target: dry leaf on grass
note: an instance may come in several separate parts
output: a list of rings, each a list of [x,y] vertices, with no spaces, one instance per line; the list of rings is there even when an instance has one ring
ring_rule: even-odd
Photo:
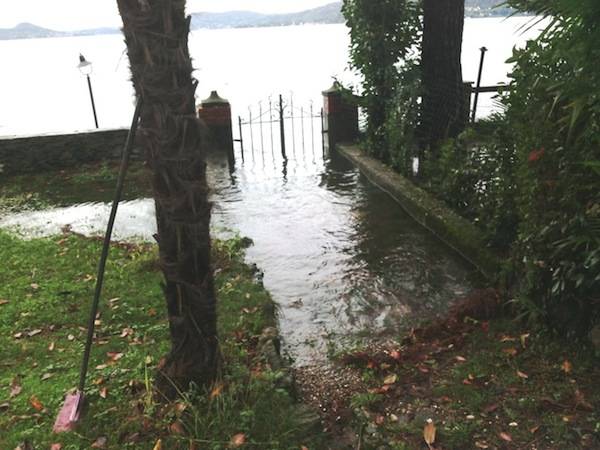
[[[246,436],[242,433],[238,433],[232,437],[230,441],[230,445],[232,448],[236,448],[240,447],[244,444],[246,440]]]
[[[428,419],[423,431],[423,437],[426,443],[431,450],[432,448],[432,444],[434,444],[436,436],[436,428],[434,424],[432,419]]]
[[[509,434],[505,432],[500,432],[499,435],[499,437],[503,440],[507,442],[512,442],[512,436]]]

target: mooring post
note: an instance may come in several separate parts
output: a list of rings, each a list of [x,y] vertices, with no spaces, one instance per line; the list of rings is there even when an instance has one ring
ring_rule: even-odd
[[[327,133],[326,129],[325,131],[324,118],[324,110],[322,107],[320,111],[321,129],[322,143],[323,155],[325,155],[325,133]]]
[[[242,161],[244,161],[244,152],[243,139],[242,124],[242,120],[241,116],[238,116],[239,136],[241,137],[239,138],[241,153]]]
[[[287,160],[286,152],[285,137],[284,113],[283,100],[282,96],[280,93],[279,98],[279,115],[280,129],[281,149],[283,160]]]
[[[313,102],[311,99],[310,106],[310,114],[311,134],[311,139],[313,156],[314,158],[315,152],[315,146],[314,139],[315,141],[314,134],[314,120],[315,120],[313,108]]]
[[[262,106],[262,102],[259,102],[259,121],[260,131],[261,147],[261,151],[264,157],[264,149],[263,130],[263,120],[262,116],[263,116]]]
[[[480,48],[481,53],[479,69],[478,76],[475,93],[471,122],[475,122],[479,94],[479,90],[481,86],[482,73],[483,69],[485,54],[488,50],[485,46]]]
[[[253,130],[253,125],[252,112],[251,107],[248,108],[249,114],[249,123],[251,142],[251,151],[252,159],[254,162],[254,149]]]
[[[290,93],[290,116],[291,120],[292,136],[292,143],[293,155],[295,156],[296,152],[295,137],[294,114],[293,99],[293,95],[294,94]]]

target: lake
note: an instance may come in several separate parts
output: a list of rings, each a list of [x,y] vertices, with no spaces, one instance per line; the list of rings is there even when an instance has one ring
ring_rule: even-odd
[[[0,135],[20,135],[92,129],[93,123],[87,84],[77,68],[79,52],[95,65],[92,80],[100,128],[128,127],[133,110],[133,102],[125,44],[121,35],[102,35],[97,36],[0,41],[0,58],[4,65],[0,77]],[[322,103],[320,92],[331,86],[334,77],[346,82],[356,81],[356,76],[347,69],[349,39],[346,26],[339,24],[245,29],[197,30],[191,34],[190,51],[197,69],[195,75],[199,81],[198,96],[200,100],[216,89],[224,97],[230,100],[235,114],[245,115],[248,107],[280,93],[287,97],[293,92],[296,102],[307,105],[311,100],[317,109]],[[511,54],[513,46],[522,46],[527,39],[538,34],[537,27],[524,33],[519,31],[533,19],[531,17],[466,19],[463,52],[464,80],[476,80],[480,54],[479,48],[485,45],[488,49],[482,84],[493,84],[507,80],[510,67],[504,62]],[[484,115],[489,113],[493,105],[490,94],[481,99],[479,112]]]

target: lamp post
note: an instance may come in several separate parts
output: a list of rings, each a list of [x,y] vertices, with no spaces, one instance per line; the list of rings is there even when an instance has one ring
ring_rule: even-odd
[[[84,56],[80,53],[79,58],[80,62],[77,66],[81,73],[87,77],[87,81],[90,95],[91,102],[94,118],[96,128],[99,128],[98,123],[95,105],[90,76],[92,72],[92,63],[86,60]]]

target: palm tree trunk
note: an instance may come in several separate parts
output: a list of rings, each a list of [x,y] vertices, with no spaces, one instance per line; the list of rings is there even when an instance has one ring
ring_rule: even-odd
[[[457,136],[462,130],[464,124],[463,115],[464,89],[462,79],[461,55],[464,23],[464,0],[424,0],[423,7],[423,34],[422,57],[423,94],[421,124],[421,135],[424,147],[429,147],[433,149],[444,139]]]
[[[158,242],[172,347],[157,377],[156,388],[168,398],[175,398],[178,390],[185,391],[191,382],[205,386],[215,378],[219,364],[219,357],[216,324],[216,303],[210,259],[211,248],[209,230],[211,206],[208,200],[205,157],[206,145],[196,114],[195,99],[196,82],[192,77],[192,66],[188,49],[189,17],[185,18],[185,0],[117,0],[130,61],[133,84],[137,95],[144,100],[138,136],[151,172],[158,230]]]

